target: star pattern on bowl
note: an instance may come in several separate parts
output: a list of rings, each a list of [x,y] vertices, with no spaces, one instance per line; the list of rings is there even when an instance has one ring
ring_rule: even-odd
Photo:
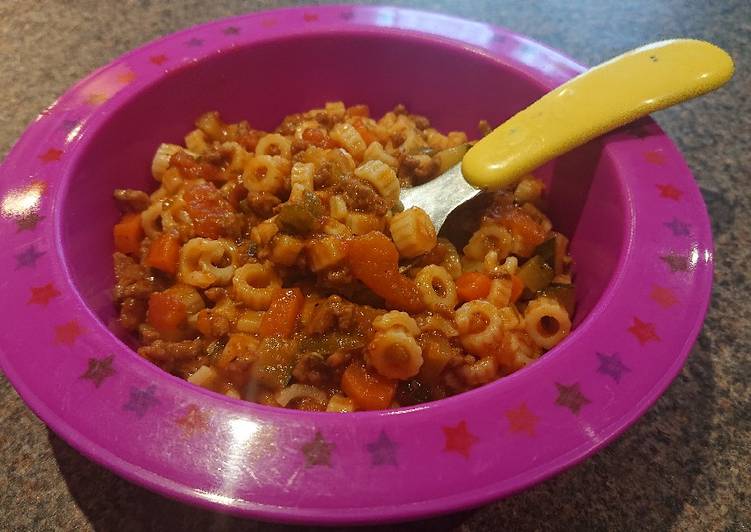
[[[35,245],[32,244],[26,248],[19,254],[15,255],[16,263],[16,270],[26,267],[29,268],[33,268],[37,262],[46,252],[40,251],[37,250]]]
[[[625,373],[631,372],[631,369],[624,364],[617,353],[610,354],[598,352],[595,353],[599,363],[599,365],[596,371],[602,374],[611,377],[616,383],[620,383],[621,379]]]
[[[174,422],[182,428],[183,436],[190,437],[203,432],[208,428],[209,417],[205,411],[195,404],[191,404],[186,407],[181,416]]]
[[[654,284],[649,294],[650,298],[654,301],[661,307],[665,309],[671,308],[679,302],[674,292],[669,288]]]
[[[51,282],[44,285],[30,288],[31,295],[26,304],[33,304],[47,306],[51,300],[61,295],[52,282]]]
[[[89,358],[87,363],[88,365],[86,371],[82,374],[80,378],[88,380],[92,382],[96,388],[99,388],[102,383],[108,378],[115,375],[116,371],[113,367],[114,356],[111,355],[103,358]]]
[[[378,466],[389,465],[398,466],[397,455],[398,446],[382,429],[377,439],[365,445],[366,450],[370,454],[372,466]]]
[[[131,387],[129,393],[129,399],[123,406],[123,410],[131,412],[139,418],[141,418],[150,410],[159,404],[161,402],[155,397],[156,385],[150,385],[144,388]]]
[[[655,186],[659,189],[661,198],[669,199],[673,201],[679,201],[684,193],[679,189],[670,184],[658,184]]]
[[[661,150],[650,150],[643,153],[645,161],[655,165],[663,165],[665,162],[665,156]]]
[[[336,445],[326,441],[320,431],[316,431],[313,439],[303,445],[301,449],[305,459],[305,467],[320,466],[326,466],[331,467],[331,455]]]
[[[678,237],[683,236],[690,236],[690,225],[683,221],[675,217],[674,217],[668,222],[664,222],[664,226],[671,230],[674,236]]]
[[[688,258],[682,255],[672,252],[665,255],[659,257],[669,268],[671,273],[683,272],[687,272],[690,268],[690,264]]]
[[[655,324],[650,322],[644,322],[637,317],[633,317],[633,324],[627,329],[638,341],[642,346],[651,341],[658,342],[662,339],[657,335]]]
[[[63,151],[57,148],[51,147],[38,157],[44,163],[50,163],[60,161],[63,154]]]
[[[155,65],[159,65],[159,66],[165,63],[168,59],[168,57],[164,54],[158,54],[149,57],[149,61],[153,64]]]
[[[592,402],[582,394],[579,382],[567,385],[556,382],[555,385],[558,392],[558,396],[555,401],[555,404],[569,409],[574,415],[578,415],[584,406]]]
[[[442,427],[444,435],[445,443],[443,451],[448,453],[453,452],[457,453],[468,459],[470,456],[471,449],[479,440],[476,436],[469,431],[465,420],[461,420],[456,426],[446,426]]]
[[[531,437],[535,436],[536,426],[539,421],[539,417],[532,412],[527,405],[526,402],[522,402],[515,408],[508,409],[504,413],[508,421],[510,433],[524,433]]]
[[[55,327],[55,343],[57,344],[70,346],[73,345],[83,332],[83,329],[75,318]]]

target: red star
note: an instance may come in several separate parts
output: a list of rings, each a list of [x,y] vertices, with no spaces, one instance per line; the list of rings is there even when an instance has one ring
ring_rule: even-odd
[[[666,309],[671,307],[678,303],[678,300],[674,293],[671,289],[663,287],[657,285],[653,285],[653,289],[650,293],[650,298],[660,305],[661,307]]]
[[[662,339],[657,335],[654,323],[644,322],[634,316],[634,322],[632,326],[628,328],[628,331],[634,335],[642,346],[643,345],[650,341],[659,341]]]
[[[665,160],[664,156],[661,151],[648,151],[644,153],[644,159],[651,164],[660,165],[664,164]]]
[[[162,54],[158,54],[158,55],[151,56],[149,59],[150,62],[156,65],[161,65],[166,62],[168,58],[166,55]]]
[[[60,293],[54,286],[52,282],[45,285],[37,287],[31,287],[31,296],[27,304],[38,304],[46,306],[50,300],[60,295]]]
[[[59,161],[64,151],[54,148],[50,148],[39,157],[42,162],[47,163]]]
[[[660,191],[660,196],[664,198],[669,199],[676,201],[680,200],[683,193],[682,191],[669,184],[658,184],[657,187]]]
[[[134,71],[126,71],[121,73],[116,77],[116,81],[123,84],[128,84],[134,81],[137,77]]]
[[[81,334],[82,334],[83,330],[75,319],[71,321],[55,327],[55,343],[67,345],[72,345]]]
[[[89,105],[97,106],[105,102],[109,99],[109,96],[103,93],[95,92],[87,95],[85,99],[86,103],[91,104]]]
[[[536,425],[539,419],[527,406],[523,401],[517,408],[508,410],[504,413],[509,422],[509,427],[510,431],[515,433],[522,432],[526,433],[530,436],[534,436]]]
[[[176,424],[182,427],[184,436],[189,437],[197,433],[203,432],[208,426],[208,418],[206,415],[198,406],[192,404],[187,407],[183,416],[176,420]]]
[[[468,431],[465,421],[462,421],[454,427],[443,427],[445,442],[444,452],[456,452],[462,455],[466,458],[469,458],[470,448],[478,441],[477,437]]]
[[[320,18],[317,14],[311,13],[305,13],[303,16],[304,21],[307,22],[312,22],[316,21]]]
[[[276,19],[272,18],[268,18],[270,19],[266,19],[261,22],[261,26],[265,28],[269,28],[275,26],[277,23]]]

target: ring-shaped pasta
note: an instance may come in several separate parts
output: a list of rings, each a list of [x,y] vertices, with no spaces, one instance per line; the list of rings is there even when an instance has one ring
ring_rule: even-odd
[[[392,329],[398,329],[403,331],[413,337],[419,335],[420,329],[415,320],[408,313],[401,311],[390,311],[375,318],[372,323],[373,327],[379,331],[384,331]]]
[[[507,229],[496,224],[490,223],[484,223],[478,230],[474,232],[469,242],[463,249],[465,256],[471,259],[479,261],[483,261],[489,251],[495,251],[497,254],[497,260],[504,260],[510,251],[512,243],[511,235]]]
[[[545,349],[550,349],[556,345],[568,335],[571,329],[571,322],[569,314],[563,306],[555,299],[547,297],[541,297],[530,302],[527,307],[524,314],[525,329],[534,342]]]
[[[377,372],[385,377],[404,380],[417,375],[423,363],[422,351],[416,340],[400,328],[393,328],[376,333],[366,348],[365,355],[366,361],[375,368]]]
[[[452,277],[443,267],[436,265],[428,265],[420,270],[415,279],[421,298],[428,309],[434,312],[447,312],[453,310],[458,302],[456,286]]]
[[[249,191],[256,192],[268,192],[274,195],[283,188],[284,180],[290,169],[289,161],[281,157],[265,155],[251,157],[246,163],[242,178],[243,184]]]
[[[180,280],[187,284],[201,288],[207,288],[213,285],[225,285],[229,283],[233,276],[235,269],[233,258],[236,253],[231,244],[225,241],[202,238],[193,238],[184,244],[180,251],[179,276]],[[221,264],[226,261],[230,263],[223,266]]]
[[[248,263],[243,266],[235,270],[232,281],[237,297],[247,306],[253,310],[264,310],[268,309],[275,292],[281,287],[281,283],[273,270],[265,265],[257,263]]]
[[[460,337],[463,346],[469,351],[476,354],[485,354],[490,351],[503,335],[502,321],[497,308],[488,301],[480,300],[474,300],[464,304],[455,313],[455,321]]]
[[[155,201],[148,208],[141,212],[141,224],[146,236],[153,239],[162,231],[162,216],[163,214],[162,201]]]
[[[291,154],[291,144],[289,140],[283,136],[275,133],[276,134],[268,134],[260,138],[256,146],[255,153],[256,156],[280,156],[286,159],[289,159]]]

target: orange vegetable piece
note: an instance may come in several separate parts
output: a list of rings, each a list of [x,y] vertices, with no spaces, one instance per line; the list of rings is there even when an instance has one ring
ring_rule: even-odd
[[[378,140],[375,134],[366,127],[362,118],[358,117],[353,120],[352,125],[358,132],[362,138],[366,145],[366,146],[377,140]]]
[[[302,139],[306,142],[322,149],[330,149],[336,147],[336,143],[332,140],[324,130],[320,128],[308,128],[303,131],[302,135]]]
[[[350,241],[349,254],[349,261],[353,275],[379,296],[385,299],[390,306],[402,310],[413,313],[421,312],[424,308],[415,281],[401,274],[398,269],[398,252],[393,242],[380,232],[373,231]]]
[[[268,310],[264,315],[261,322],[259,333],[261,337],[279,336],[286,337],[291,336],[294,331],[297,319],[302,309],[304,298],[302,291],[298,288],[280,289],[274,297]]]
[[[209,183],[194,183],[186,186],[183,196],[186,203],[186,211],[190,215],[197,236],[214,239],[224,235],[227,227],[231,225],[233,217],[232,205],[223,198],[215,186]]]
[[[512,284],[510,300],[511,303],[515,303],[521,295],[525,287],[524,283],[521,278],[513,274],[511,277]]]
[[[141,223],[141,216],[137,213],[127,213],[121,218],[120,222],[115,225],[113,230],[114,242],[116,250],[123,253],[134,253],[139,250],[141,241],[144,235]]]
[[[459,298],[463,301],[470,301],[486,297],[490,291],[492,279],[487,275],[480,272],[465,272],[456,281],[457,293]]]
[[[352,362],[345,370],[342,375],[341,384],[342,389],[358,408],[368,410],[386,409],[390,406],[394,398],[396,390],[396,381],[368,371],[366,367],[358,362]]]
[[[166,233],[162,233],[152,242],[145,260],[146,265],[160,270],[173,275],[177,272],[179,257],[180,244],[179,239]]]
[[[369,106],[362,104],[358,104],[360,105],[355,105],[347,108],[346,112],[351,116],[369,117]]]
[[[171,332],[177,330],[187,318],[187,311],[183,302],[174,295],[165,291],[152,293],[149,298],[147,314],[147,321],[154,327],[161,332]]]
[[[523,256],[530,256],[536,247],[544,241],[546,236],[546,232],[542,226],[536,222],[529,214],[518,208],[514,208],[503,213],[499,222],[513,234],[519,236],[524,245]]]

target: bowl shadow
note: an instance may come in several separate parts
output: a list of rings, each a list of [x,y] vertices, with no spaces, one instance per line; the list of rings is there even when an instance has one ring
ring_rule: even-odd
[[[711,461],[711,450],[708,445],[715,400],[715,385],[709,338],[702,334],[686,366],[667,391],[641,420],[614,443],[594,457],[546,482],[507,499],[476,509],[399,525],[368,526],[357,529],[374,531],[397,530],[409,531],[488,530],[668,530],[696,489],[696,479]],[[49,430],[48,438],[59,469],[75,502],[96,531],[123,530],[182,530],[221,531],[236,530],[284,532],[295,530],[322,530],[322,527],[304,527],[266,523],[234,517],[186,505],[158,495],[124,480],[84,457]]]

